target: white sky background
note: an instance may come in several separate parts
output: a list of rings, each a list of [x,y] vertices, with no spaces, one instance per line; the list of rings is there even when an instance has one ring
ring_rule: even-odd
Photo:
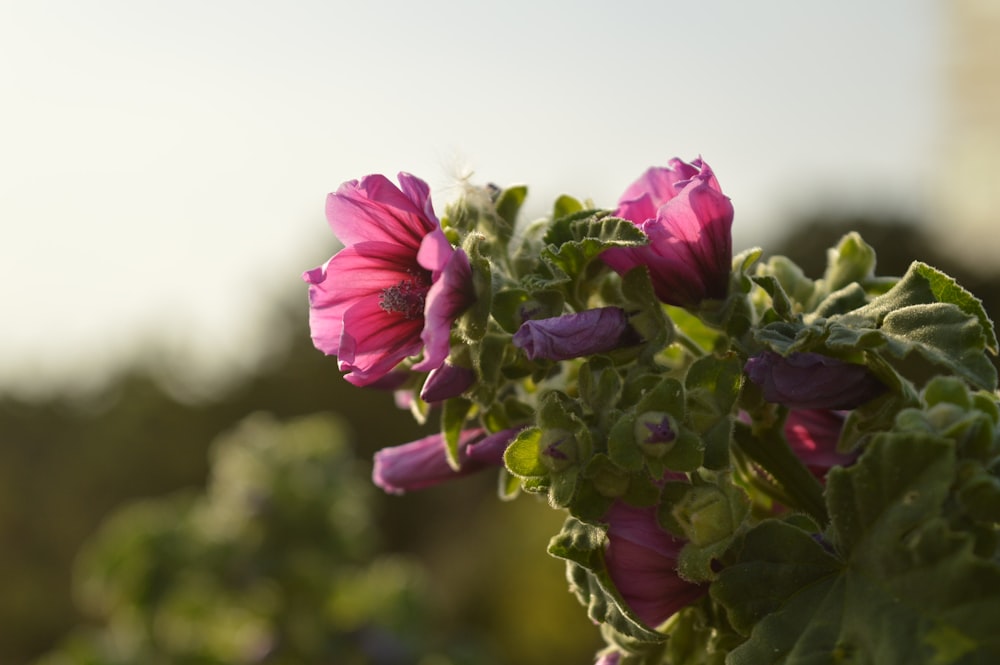
[[[779,220],[822,204],[919,209],[925,202],[940,131],[942,13],[934,0],[639,2],[434,2],[51,0],[0,2],[0,390],[70,383],[151,342],[195,353],[191,371],[254,356],[275,298],[306,289],[298,275],[324,260],[334,245],[323,216],[324,197],[342,182],[372,172],[409,171],[431,182],[437,211],[442,211],[456,173],[471,168],[478,182],[528,183],[532,210],[541,213],[563,191],[611,207],[622,190],[649,165],[703,155],[736,207],[735,248],[767,244]]]

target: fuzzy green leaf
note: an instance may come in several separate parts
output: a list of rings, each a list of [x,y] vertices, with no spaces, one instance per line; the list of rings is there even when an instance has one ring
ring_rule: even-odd
[[[729,655],[731,665],[755,665],[845,662],[890,665],[929,663],[937,665],[986,665],[1000,658],[1000,564],[975,554],[971,535],[951,530],[941,514],[953,482],[956,461],[953,442],[932,435],[888,433],[875,437],[860,460],[851,469],[833,469],[828,478],[829,509],[832,521],[831,537],[840,555],[836,557],[807,535],[787,526],[764,522],[748,533],[735,559],[721,574],[711,593],[728,608],[733,624],[750,634],[747,641]]]

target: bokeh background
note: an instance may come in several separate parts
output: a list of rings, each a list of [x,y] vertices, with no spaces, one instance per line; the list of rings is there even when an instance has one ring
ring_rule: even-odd
[[[789,254],[816,275],[828,248],[847,229],[858,229],[879,252],[879,272],[898,275],[915,256],[952,272],[995,313],[1000,195],[1000,6],[992,0],[783,1],[601,2],[404,3],[58,0],[30,3],[0,0],[0,304],[0,663],[95,663],[587,663],[599,640],[544,548],[561,519],[529,497],[499,504],[491,477],[472,478],[399,500],[369,491],[371,452],[425,433],[385,395],[354,389],[340,379],[335,362],[310,347],[301,274],[337,250],[322,214],[326,192],[364,173],[410,171],[431,183],[439,212],[460,179],[531,186],[527,217],[541,215],[561,192],[611,207],[622,190],[649,165],[702,155],[736,206],[735,246]]]

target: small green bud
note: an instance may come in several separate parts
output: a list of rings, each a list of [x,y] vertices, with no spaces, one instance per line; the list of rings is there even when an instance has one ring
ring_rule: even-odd
[[[543,431],[539,448],[539,454],[542,464],[552,472],[560,472],[573,465],[577,462],[578,454],[578,447],[575,435],[568,431],[561,429],[547,429]]]
[[[647,411],[638,416],[635,422],[634,431],[636,443],[645,454],[657,459],[662,457],[673,448],[677,439],[677,427],[676,420],[667,413],[659,411]]]
[[[688,491],[682,500],[673,507],[672,515],[682,528],[687,539],[697,546],[706,546],[716,542],[732,534],[734,526],[729,503],[720,489],[710,486],[698,486]]]
[[[928,421],[935,430],[939,432],[943,432],[967,415],[967,411],[962,407],[949,402],[940,402],[926,410]]]
[[[615,498],[620,497],[625,494],[629,487],[630,480],[628,476],[625,472],[606,466],[599,471],[592,479],[594,488],[603,496],[611,498]]]

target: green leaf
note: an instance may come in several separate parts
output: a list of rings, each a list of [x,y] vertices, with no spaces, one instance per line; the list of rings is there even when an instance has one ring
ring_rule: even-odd
[[[843,564],[828,552],[807,532],[783,521],[768,519],[753,527],[736,547],[739,563],[727,566],[710,589],[711,595],[729,609],[728,615],[733,627],[743,634],[749,634],[756,623],[781,608],[794,596],[810,586],[841,573]]]
[[[516,223],[518,214],[527,196],[527,186],[519,185],[506,188],[501,192],[495,203],[496,212],[512,229]]]
[[[554,203],[552,219],[557,220],[578,213],[584,209],[583,204],[576,199],[567,195],[560,195]]]
[[[583,523],[573,518],[568,518],[561,532],[552,539],[548,548],[549,554],[567,561],[567,574],[571,589],[586,608],[590,618],[596,622],[608,624],[619,633],[642,643],[658,643],[666,640],[665,636],[646,627],[639,618],[632,613],[618,593],[606,569],[603,557],[606,536],[601,528]]]
[[[446,445],[448,463],[457,471],[459,467],[459,453],[458,448],[460,436],[464,428],[469,413],[473,405],[471,401],[461,397],[445,400],[442,409],[441,426]]]
[[[582,211],[555,221],[545,235],[545,241],[548,245],[542,252],[543,258],[570,276],[581,275],[587,263],[607,248],[643,245],[649,240],[636,225],[627,220],[611,217],[606,212]]]
[[[731,665],[756,665],[843,662],[900,665],[915,663],[986,665],[1000,658],[1000,565],[990,557],[976,556],[971,534],[952,530],[942,516],[957,467],[952,441],[932,435],[909,432],[877,435],[854,467],[830,471],[827,492],[832,523],[830,538],[840,556],[835,556],[813,537],[790,526],[765,522],[750,531],[713,586],[712,595],[727,607],[731,622],[750,637],[729,656]]]
[[[504,454],[504,462],[507,469],[513,474],[521,478],[530,477],[543,477],[548,475],[549,471],[542,463],[540,459],[541,452],[540,447],[542,435],[542,429],[535,427],[523,429],[507,448]]]
[[[965,313],[977,318],[984,332],[986,339],[986,348],[995,354],[998,354],[998,344],[993,324],[984,309],[981,301],[958,284],[954,279],[942,272],[926,264],[917,262],[914,268],[928,283],[931,290],[938,302],[954,304]]]
[[[817,286],[819,291],[829,294],[839,290],[854,282],[863,283],[873,277],[876,261],[875,250],[862,240],[861,236],[854,231],[844,236],[835,248],[828,250],[828,257],[827,266],[824,276]]]
[[[734,439],[740,449],[771,476],[793,503],[789,507],[805,511],[823,525],[829,520],[824,501],[822,487],[798,456],[791,449],[781,432],[780,426],[753,432],[750,427],[738,422],[734,429]]]
[[[733,423],[733,407],[738,396],[743,377],[741,360],[735,353],[728,353],[723,355],[703,356],[692,364],[685,378],[687,415],[686,423],[703,438],[705,454],[704,465],[711,469],[725,469],[730,465],[729,446]]]

